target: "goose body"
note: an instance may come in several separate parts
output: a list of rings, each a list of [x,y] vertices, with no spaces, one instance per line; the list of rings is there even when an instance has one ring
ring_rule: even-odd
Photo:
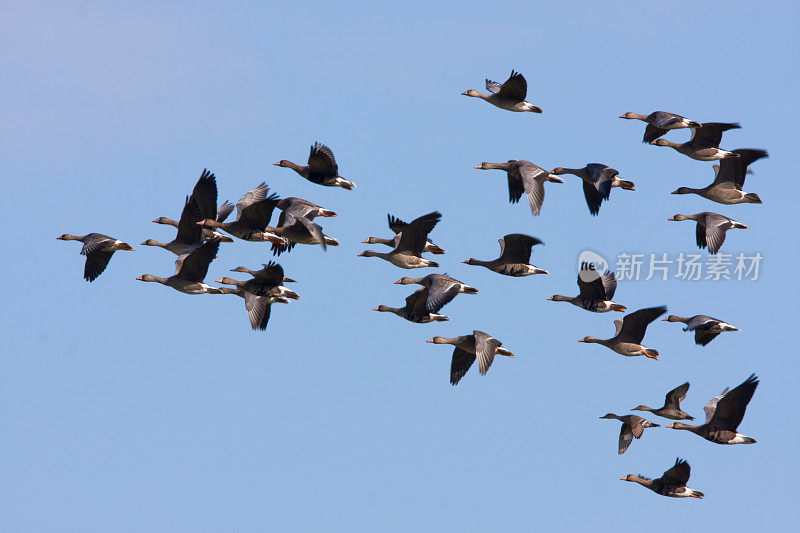
[[[737,149],[732,151],[739,157],[722,159],[719,165],[714,165],[715,179],[711,184],[703,188],[698,189],[687,187],[681,187],[672,192],[672,194],[695,194],[715,202],[726,205],[745,203],[761,204],[763,200],[755,193],[747,193],[742,190],[748,169],[748,165],[757,160],[768,156],[767,151],[752,149]]]
[[[431,312],[427,309],[436,307],[429,304],[429,288],[423,288],[416,291],[407,297],[405,301],[405,306],[401,308],[395,308],[385,305],[381,305],[371,310],[382,312],[389,312],[394,314],[411,322],[420,323],[428,323],[436,321],[450,321],[449,317],[442,315],[437,312]],[[438,307],[441,308],[444,304]]]
[[[657,318],[667,312],[667,308],[663,306],[642,309],[626,315],[621,319],[615,320],[616,332],[615,336],[609,339],[600,339],[588,336],[578,342],[601,344],[621,355],[630,357],[643,355],[649,358],[657,360],[659,355],[657,350],[647,348],[641,344],[645,334],[647,326]]]
[[[450,383],[455,386],[467,372],[477,358],[481,375],[485,375],[492,364],[496,354],[510,357],[514,357],[513,353],[502,347],[502,343],[490,335],[475,329],[472,334],[454,338],[434,337],[425,342],[437,344],[449,344],[455,346],[451,363]]]
[[[541,240],[531,236],[522,234],[508,234],[498,240],[501,248],[501,254],[499,258],[487,261],[471,258],[462,262],[469,265],[482,266],[497,273],[513,277],[520,277],[537,274],[548,274],[548,272],[529,263],[532,249],[535,244],[543,244]]]
[[[705,315],[696,315],[692,317],[684,317],[671,315],[662,320],[669,322],[681,322],[687,325],[683,331],[694,331],[695,335],[695,344],[705,346],[711,342],[719,334],[725,332],[740,331],[739,329],[721,320]]]
[[[236,204],[237,218],[232,222],[218,221],[214,218],[206,218],[197,224],[214,228],[219,228],[233,236],[244,240],[260,242],[277,240],[277,236],[267,230],[273,212],[279,200],[278,196],[274,194],[268,195],[269,189],[264,182],[242,196]]]
[[[322,228],[314,220],[317,216],[330,217],[338,216],[334,213],[308,201],[292,197],[278,201],[277,206],[282,211],[278,221],[278,227],[267,227],[268,231],[277,238],[270,238],[272,242],[272,250],[275,255],[291,251],[296,244],[313,245],[321,245],[325,251],[328,245],[339,246],[339,242],[335,239],[324,234]]]
[[[660,426],[636,415],[617,415],[612,413],[608,413],[600,419],[615,419],[622,422],[618,445],[618,454],[624,454],[630,445],[634,437],[638,439],[642,437],[645,428],[656,427]]]
[[[727,230],[732,229],[748,229],[747,226],[734,220],[719,214],[711,212],[703,212],[690,215],[677,214],[667,220],[669,221],[678,221],[693,220],[697,222],[696,227],[696,242],[699,249],[708,248],[709,254],[715,254],[718,252],[725,240]]]
[[[578,274],[577,282],[580,292],[576,297],[569,297],[561,295],[554,295],[546,300],[553,301],[564,301],[576,306],[592,312],[602,313],[612,311],[624,312],[627,308],[612,301],[615,293],[617,284],[615,276],[613,272],[607,272],[601,276],[596,273],[592,280],[583,279],[590,276],[584,273]]]
[[[701,492],[687,487],[691,469],[688,463],[682,459],[678,458],[674,466],[665,472],[660,478],[652,479],[636,475],[630,474],[619,479],[624,481],[635,482],[663,496],[669,497],[680,498],[690,497],[701,499],[706,495]]]
[[[563,183],[563,180],[528,161],[522,160],[510,160],[505,163],[494,163],[484,162],[474,167],[475,169],[486,170],[496,169],[505,171],[507,175],[509,196],[509,203],[518,203],[524,193],[528,200],[533,215],[539,215],[541,210],[545,195],[544,182]]]
[[[363,243],[368,244],[382,244],[395,248],[399,242],[402,231],[408,224],[402,220],[390,214],[387,214],[389,228],[396,234],[393,238],[389,239],[370,237],[361,242]],[[428,252],[439,255],[445,254],[445,250],[440,247],[427,238],[422,252]]]
[[[647,411],[662,417],[674,420],[693,420],[694,418],[681,410],[680,404],[685,398],[691,384],[687,382],[666,393],[664,406],[656,409],[651,408],[644,405],[640,405],[631,410]]]
[[[533,105],[526,101],[527,91],[527,83],[523,75],[512,70],[510,77],[502,85],[496,82],[486,79],[486,88],[489,94],[484,94],[472,89],[463,92],[462,95],[480,98],[493,105],[502,109],[514,112],[525,112],[542,113],[541,108]]]
[[[582,179],[584,196],[590,212],[595,217],[599,212],[601,203],[610,199],[610,192],[613,187],[619,187],[624,190],[635,190],[635,184],[631,181],[621,179],[617,170],[600,163],[589,163],[585,167],[577,169],[561,167],[557,167],[550,172],[555,175],[572,174]]]
[[[422,278],[416,278],[404,277],[395,282],[395,284],[417,284],[421,285],[426,289],[424,305],[424,311],[429,314],[434,314],[439,312],[445,305],[451,301],[459,294],[477,294],[478,290],[465,284],[460,281],[445,275],[439,274],[430,274]]]
[[[349,190],[356,188],[355,183],[339,176],[338,171],[338,165],[330,148],[323,144],[316,142],[311,147],[307,163],[304,167],[287,160],[283,160],[273,165],[283,167],[290,168],[309,181],[324,186],[339,187]]]
[[[739,157],[739,155],[719,148],[723,132],[733,129],[737,129],[741,127],[738,123],[703,123],[698,127],[691,127],[692,135],[689,141],[682,143],[676,143],[663,139],[658,139],[649,143],[653,145],[670,147],[683,154],[693,159],[701,161],[711,161]]]
[[[417,218],[403,228],[393,250],[387,253],[366,250],[358,256],[363,257],[379,257],[401,268],[408,269],[430,267],[439,267],[438,263],[421,257],[426,245],[428,235],[434,228],[441,218],[441,213],[433,212]]]
[[[643,121],[647,123],[642,142],[649,143],[662,136],[672,129],[699,127],[700,123],[689,120],[680,115],[662,111],[656,111],[648,115],[642,115],[632,112],[628,112],[618,117],[624,119],[634,119]]]
[[[86,260],[84,270],[84,280],[91,282],[98,278],[106,268],[115,251],[119,250],[130,251],[134,251],[133,247],[117,239],[98,233],[91,233],[83,236],[77,236],[69,234],[64,234],[57,237],[58,240],[71,241],[79,241],[83,244],[80,254],[86,256]]]
[[[217,255],[219,247],[219,240],[211,240],[203,243],[192,249],[188,250],[175,261],[176,273],[170,277],[166,278],[145,274],[136,279],[147,282],[157,282],[187,294],[221,294],[220,290],[203,282],[210,264]]]

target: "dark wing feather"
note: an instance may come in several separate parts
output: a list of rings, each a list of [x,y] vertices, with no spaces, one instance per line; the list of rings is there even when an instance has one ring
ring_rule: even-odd
[[[211,262],[217,255],[220,243],[219,239],[214,239],[192,248],[180,256],[176,261],[176,277],[185,281],[194,282],[202,282],[207,274],[208,269]]]
[[[688,482],[690,475],[690,465],[685,461],[681,459],[677,459],[675,465],[671,468],[664,472],[660,479],[665,485],[679,487],[684,487]]]
[[[460,292],[458,285],[454,283],[448,278],[444,276],[435,276],[429,287],[426,304],[426,311],[429,313],[438,313],[444,306],[455,298]]]
[[[507,172],[508,187],[509,193],[509,203],[517,203],[525,192],[525,190],[522,176],[519,168],[513,168]]]
[[[396,234],[400,233],[407,225],[407,223],[401,219],[397,218],[390,214],[387,214],[388,224],[389,228]]]
[[[730,391],[718,401],[715,412],[709,424],[716,428],[728,430],[735,432],[743,419],[748,404],[752,398],[759,382],[755,374],[751,374],[744,382]]]
[[[218,207],[216,217],[217,222],[224,222],[228,217],[234,209],[234,205],[230,203],[226,200],[225,202]]]
[[[682,121],[685,117],[672,113],[660,111],[655,111],[648,116],[648,123],[656,127],[666,129],[673,125]]]
[[[689,382],[686,382],[670,391],[666,394],[665,401],[665,408],[673,408],[680,411],[680,404],[685,398],[690,386]]]
[[[420,322],[428,316],[427,306],[427,302],[429,290],[425,286],[410,295],[405,299],[405,308],[407,312],[406,317],[413,322]]]
[[[476,359],[475,355],[465,351],[460,348],[456,347],[453,353],[451,364],[450,381],[451,385],[455,385],[459,382],[469,369]]]
[[[330,149],[326,146],[316,142],[311,148],[308,160],[309,171],[309,175],[308,179],[313,182],[320,184],[326,179],[332,178],[338,176],[338,166]]]
[[[637,344],[641,343],[644,337],[647,326],[659,317],[667,312],[666,306],[657,306],[659,307],[644,308],[624,316],[622,320],[622,326],[616,338],[623,342],[628,342]]]
[[[202,227],[196,223],[208,217],[203,216],[196,201],[192,198],[187,197],[178,225],[175,241],[189,245],[199,243],[202,239]]]
[[[527,93],[527,83],[523,75],[512,70],[511,74],[507,81],[504,82],[497,93],[498,96],[505,98],[521,101],[525,100]]]
[[[745,181],[748,166],[759,159],[768,157],[768,153],[764,150],[756,149],[737,149],[732,152],[739,154],[739,158],[730,158],[722,159],[719,164],[719,169],[714,184],[732,182],[737,189],[741,190]]]
[[[105,235],[97,233],[89,233],[83,240],[83,245],[80,254],[83,255],[88,255],[94,252],[99,251],[115,242],[115,239]]]
[[[600,206],[603,200],[603,196],[594,185],[593,185],[584,181],[582,182],[585,199],[590,212],[594,216],[598,215]]]
[[[200,220],[213,219],[217,218],[217,199],[218,193],[215,175],[206,169],[204,169],[194,188],[190,198],[196,202],[201,218]]]
[[[395,249],[397,251],[409,251],[418,255],[421,254],[424,248],[429,234],[440,220],[442,216],[440,212],[433,212],[417,218],[411,222],[404,228],[400,234],[400,238]]]
[[[648,123],[645,129],[642,143],[649,143],[659,138],[668,132],[668,130],[653,125]]]
[[[628,424],[623,422],[620,432],[618,444],[618,454],[624,454],[630,445],[634,437],[631,426]]]
[[[106,268],[110,260],[114,253],[113,251],[107,252],[108,251],[97,250],[86,255],[84,274],[84,279],[90,282],[94,281]]]
[[[542,241],[534,237],[523,234],[508,234],[500,239],[501,249],[501,254],[499,259],[504,262],[513,263],[522,263],[527,264],[529,263],[533,245],[542,244]]]
[[[718,147],[722,139],[723,132],[733,129],[737,129],[741,127],[738,123],[703,123],[701,128],[692,128],[693,135],[689,142],[696,148],[705,148]]]
[[[254,278],[262,283],[275,286],[282,284],[285,275],[283,267],[279,264],[271,261],[267,264],[264,264],[262,269],[253,273]]]

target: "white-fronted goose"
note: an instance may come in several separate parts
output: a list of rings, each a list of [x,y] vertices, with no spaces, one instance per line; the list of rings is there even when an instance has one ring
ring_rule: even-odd
[[[514,357],[513,353],[502,347],[502,343],[490,335],[474,329],[473,334],[452,338],[447,338],[436,336],[425,342],[437,344],[449,344],[455,346],[451,363],[450,382],[454,387],[467,372],[477,357],[480,375],[485,375],[492,364],[496,354],[510,357]]]
[[[672,129],[700,127],[700,123],[689,120],[682,116],[664,111],[656,111],[648,115],[642,115],[631,112],[627,112],[619,117],[623,119],[635,119],[643,121],[647,123],[642,142],[649,143],[662,136]]]
[[[106,268],[115,251],[119,250],[134,251],[133,247],[117,239],[98,233],[92,233],[82,236],[77,236],[69,234],[64,234],[58,237],[57,240],[72,241],[79,241],[84,244],[79,254],[86,256],[84,272],[84,279],[89,282],[94,281]]]
[[[744,416],[748,404],[752,398],[759,382],[755,374],[751,374],[744,382],[729,392],[727,388],[719,395],[711,399],[704,408],[706,415],[706,423],[700,426],[694,426],[677,422],[667,425],[667,428],[687,430],[700,436],[714,443],[728,445],[757,443],[755,439],[739,434],[737,430]]]
[[[258,296],[272,296],[290,298],[295,300],[299,299],[299,295],[295,292],[282,285],[286,279],[283,268],[280,264],[274,262],[270,262],[258,271],[253,271],[240,266],[232,270],[238,272],[247,272],[252,274],[252,279],[245,281],[236,280],[226,277],[214,281],[216,282],[236,286]]]
[[[395,308],[384,305],[380,305],[372,310],[382,312],[389,312],[394,314],[409,321],[417,323],[429,323],[435,321],[448,321],[450,318],[437,313],[427,312],[429,288],[422,288],[409,295],[405,300],[405,306],[402,308]]]
[[[200,216],[200,212],[196,202],[192,199],[187,197],[177,228],[176,238],[168,243],[163,243],[153,239],[148,239],[140,245],[160,247],[179,256],[187,250],[196,246],[203,242],[202,228],[197,224],[204,219]]]
[[[527,197],[533,215],[539,215],[544,199],[545,193],[544,182],[563,183],[563,180],[528,161],[522,160],[510,160],[505,163],[496,163],[484,162],[473,168],[484,170],[494,169],[506,171],[507,175],[509,195],[509,203],[518,203],[524,193]]]
[[[467,96],[480,98],[499,108],[515,112],[527,112],[542,113],[541,108],[533,105],[526,101],[527,91],[527,83],[523,75],[512,70],[511,74],[507,81],[502,84],[486,79],[486,88],[491,94],[486,95],[472,89],[468,90],[460,94]]]
[[[597,343],[607,347],[619,354],[630,357],[642,355],[657,360],[659,355],[657,350],[647,348],[641,345],[648,325],[662,315],[667,312],[666,306],[641,309],[625,316],[621,319],[615,320],[616,331],[615,336],[609,339],[600,339],[589,336],[577,341],[587,343]]]
[[[697,222],[696,227],[696,241],[698,248],[702,249],[707,247],[709,254],[715,254],[718,252],[725,240],[727,230],[732,229],[748,229],[747,226],[722,215],[711,212],[703,212],[690,215],[677,214],[667,220],[669,221],[679,221],[692,220]]]
[[[469,265],[482,266],[500,274],[515,277],[519,277],[537,274],[548,274],[548,272],[529,263],[532,249],[535,244],[544,244],[541,240],[531,236],[522,234],[508,234],[498,240],[501,247],[501,254],[498,259],[487,261],[471,258],[461,262]]]
[[[687,325],[683,331],[694,331],[695,335],[695,341],[697,345],[705,346],[711,342],[716,336],[723,332],[736,331],[740,331],[739,329],[721,320],[705,315],[696,315],[690,318],[673,315],[671,315],[662,320],[669,322],[681,322]]]
[[[395,237],[391,239],[386,239],[374,237],[370,237],[361,242],[363,243],[368,244],[383,244],[391,247],[395,247],[399,241],[401,232],[408,224],[402,220],[390,214],[387,214],[389,228],[395,233]],[[435,244],[428,238],[426,241],[423,252],[428,252],[439,255],[445,254],[445,250]]]
[[[631,410],[647,411],[651,412],[655,415],[674,420],[693,420],[694,418],[681,410],[680,404],[685,398],[690,386],[689,381],[669,391],[666,395],[663,407],[656,409],[651,408],[644,405],[639,405]]]
[[[594,216],[598,215],[600,206],[603,200],[609,200],[611,188],[615,187],[619,187],[625,190],[635,190],[635,184],[631,181],[620,179],[619,174],[617,170],[602,164],[595,163],[591,163],[579,169],[560,167],[553,169],[552,174],[558,175],[571,174],[581,178],[583,185],[583,190],[586,202],[590,212]]]
[[[719,165],[714,165],[715,179],[713,183],[701,189],[686,187],[680,187],[671,194],[696,194],[712,201],[725,205],[744,203],[762,204],[761,198],[755,193],[746,193],[742,190],[748,170],[747,166],[757,160],[768,156],[767,151],[755,149],[737,149],[732,151],[740,157],[722,159]]]
[[[600,419],[615,419],[622,422],[618,445],[618,454],[624,454],[634,438],[640,439],[645,428],[656,427],[660,426],[636,415],[626,415],[620,416],[612,413],[608,413]]]
[[[427,289],[427,293],[425,303],[425,312],[433,314],[439,312],[444,306],[455,298],[459,293],[472,294],[478,294],[478,290],[446,275],[438,274],[430,274],[422,278],[417,278],[403,277],[394,283],[403,285],[410,284],[417,284],[421,285]]]
[[[175,261],[176,273],[168,278],[159,277],[147,274],[140,276],[137,280],[148,282],[156,282],[171,287],[176,290],[188,294],[221,294],[220,290],[203,282],[211,262],[217,255],[220,243],[215,239],[201,244],[192,249],[188,250]]]
[[[379,257],[401,268],[407,269],[429,267],[439,267],[438,263],[422,258],[421,254],[426,246],[428,235],[440,220],[442,215],[438,212],[433,212],[417,218],[403,228],[394,249],[387,253],[378,252],[371,250],[366,250],[358,256],[363,257]]]
[[[738,123],[702,123],[700,127],[691,127],[692,135],[689,141],[682,143],[676,143],[663,139],[654,140],[650,144],[657,146],[668,146],[685,155],[693,159],[701,161],[709,161],[740,157],[736,154],[719,148],[723,132],[733,129],[737,129],[741,127]]]
[[[702,492],[692,489],[686,486],[690,476],[690,465],[683,459],[677,458],[674,466],[665,472],[660,478],[652,479],[637,475],[630,474],[619,479],[624,481],[635,482],[663,496],[678,498],[691,497],[701,499],[706,495]]]
[[[340,187],[350,191],[356,187],[355,183],[347,180],[338,175],[338,165],[331,150],[325,145],[317,142],[311,147],[307,166],[301,166],[287,160],[283,160],[273,165],[277,166],[290,168],[309,181],[318,184],[326,186]]]
[[[277,239],[275,235],[267,231],[272,214],[277,204],[279,198],[275,193],[268,196],[269,188],[263,182],[241,197],[236,205],[237,211],[237,219],[232,222],[220,222],[214,219],[208,218],[199,222],[197,224],[221,229],[233,236],[244,240],[260,242]]]
[[[269,320],[271,312],[271,305],[274,303],[289,303],[285,298],[273,296],[257,296],[239,287],[232,288],[222,287],[218,290],[223,294],[234,294],[244,299],[249,320],[253,330],[265,330]]]
[[[283,268],[278,264],[271,261],[267,264],[262,264],[263,268],[257,272],[246,267],[240,266],[230,270],[233,272],[238,272],[247,273],[256,278],[260,278],[270,280],[276,280],[280,283],[281,281],[284,283],[293,283],[297,281],[287,277],[283,274]],[[276,266],[280,268],[280,275],[277,270]],[[279,276],[283,276],[281,280],[278,279]]]
[[[553,301],[564,301],[592,312],[602,313],[610,311],[624,312],[627,308],[612,301],[616,290],[617,282],[613,272],[608,271],[601,276],[593,271],[580,271],[577,280],[580,292],[575,298],[556,294],[546,300]]]
[[[268,227],[267,230],[277,238],[271,238],[273,255],[278,256],[285,252],[290,252],[296,244],[314,245],[319,244],[326,251],[328,245],[339,246],[339,242],[335,239],[324,234],[321,227],[313,221],[317,216],[330,217],[337,216],[335,212],[324,209],[313,203],[299,198],[291,197],[278,202],[277,206],[281,211],[277,227]]]

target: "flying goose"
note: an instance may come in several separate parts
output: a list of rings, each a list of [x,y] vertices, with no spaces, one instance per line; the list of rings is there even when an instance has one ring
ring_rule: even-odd
[[[339,246],[339,242],[335,239],[324,234],[321,227],[313,221],[317,216],[330,217],[337,216],[335,212],[324,209],[314,203],[298,198],[291,197],[277,202],[277,207],[282,210],[278,222],[278,227],[268,227],[267,230],[275,237],[270,239],[272,243],[272,250],[274,255],[278,256],[282,253],[291,251],[296,244],[314,245],[319,243],[325,251],[328,245]]]
[[[238,272],[250,272],[253,278],[246,281],[235,280],[225,277],[214,281],[216,282],[236,286],[258,296],[272,296],[290,298],[295,300],[299,299],[299,295],[282,285],[288,278],[285,277],[283,268],[279,263],[269,262],[264,268],[258,271],[253,271],[240,266],[232,270]]]
[[[697,222],[696,227],[696,240],[698,248],[702,249],[707,247],[709,254],[716,254],[719,250],[724,242],[726,235],[726,231],[730,229],[748,229],[747,226],[722,215],[711,212],[703,212],[690,215],[677,214],[667,220],[669,221],[678,221],[693,220]]]
[[[757,443],[755,439],[743,435],[737,432],[738,427],[743,419],[746,409],[759,383],[758,378],[753,373],[743,383],[728,392],[727,388],[719,395],[711,399],[704,408],[706,415],[706,423],[697,427],[679,422],[675,422],[666,426],[667,428],[687,430],[700,436],[714,443],[728,445]]]
[[[596,163],[591,163],[582,168],[578,169],[559,167],[554,168],[551,173],[557,175],[572,174],[582,179],[585,199],[590,212],[594,216],[598,215],[600,206],[603,200],[609,200],[611,188],[615,187],[619,187],[625,190],[635,190],[635,184],[631,181],[620,179],[619,174],[617,170],[602,164]]]
[[[79,241],[84,244],[79,254],[86,256],[84,272],[84,280],[91,282],[98,278],[106,268],[115,251],[119,250],[134,251],[133,247],[117,239],[98,233],[91,233],[83,236],[77,236],[69,234],[64,234],[58,237],[57,240],[72,241]]]
[[[478,294],[478,290],[463,283],[449,276],[440,274],[430,274],[422,278],[417,278],[403,277],[394,283],[403,285],[410,284],[417,284],[421,285],[427,289],[424,311],[431,314],[438,313],[444,306],[455,298],[459,293],[472,294]]]
[[[608,413],[600,419],[615,419],[622,422],[618,445],[618,454],[624,454],[631,443],[634,437],[638,439],[642,437],[644,428],[657,427],[661,426],[651,422],[641,417],[634,415],[626,415],[620,416],[612,413]]]
[[[220,243],[216,240],[207,241],[193,248],[188,250],[175,261],[176,270],[175,274],[167,278],[160,277],[144,274],[136,279],[147,282],[156,282],[171,287],[176,290],[188,294],[221,294],[220,290],[203,282],[211,262],[217,255]]]
[[[629,474],[619,479],[624,481],[635,482],[663,496],[678,498],[691,497],[701,499],[706,495],[702,492],[692,489],[686,486],[690,476],[690,465],[683,459],[677,458],[674,466],[665,472],[660,478],[652,479],[637,475]]]
[[[643,405],[639,405],[631,410],[647,411],[651,412],[655,415],[674,420],[693,420],[694,418],[681,410],[680,404],[685,398],[690,386],[689,381],[669,391],[666,395],[663,407],[655,409]]]
[[[621,319],[615,320],[616,331],[615,336],[609,339],[600,339],[589,336],[579,340],[578,342],[601,344],[622,355],[630,357],[644,355],[657,361],[659,354],[657,350],[647,348],[641,345],[647,326],[657,318],[667,312],[666,306],[641,309],[625,316]]]
[[[230,270],[233,272],[238,272],[247,273],[256,278],[277,279],[276,273],[277,271],[274,266],[280,267],[277,263],[271,261],[267,264],[262,264],[263,268],[257,272],[246,267],[240,266]],[[282,274],[283,270],[281,267],[281,275],[283,275],[282,281],[282,283],[294,283],[296,280],[289,278]]]
[[[635,119],[643,121],[647,123],[642,142],[649,143],[662,136],[672,129],[700,127],[700,123],[689,120],[682,116],[664,111],[656,111],[648,115],[642,115],[631,112],[627,112],[619,117],[623,119]]]
[[[565,301],[589,311],[600,313],[611,311],[625,312],[626,307],[612,302],[616,289],[617,283],[614,273],[608,271],[601,276],[593,271],[581,271],[578,276],[577,281],[580,293],[575,298],[556,294],[546,300],[553,301]]]
[[[374,237],[370,237],[361,242],[363,243],[368,244],[383,244],[391,247],[395,247],[400,238],[400,235],[402,231],[408,224],[402,220],[390,214],[387,214],[389,228],[396,234],[392,239],[386,239]],[[425,248],[424,246],[423,252],[428,252],[439,255],[445,254],[445,250],[433,243],[430,239],[426,239]]]
[[[514,357],[513,353],[502,347],[502,343],[490,335],[474,329],[473,334],[452,338],[447,338],[436,336],[425,342],[437,344],[449,344],[455,346],[453,353],[451,365],[450,380],[451,385],[455,386],[466,373],[477,357],[480,375],[485,375],[492,364],[496,354],[510,357]]]
[[[278,237],[267,231],[271,217],[279,198],[275,193],[268,196],[269,189],[264,182],[242,196],[236,204],[237,214],[236,220],[232,222],[221,222],[211,218],[200,221],[196,224],[221,229],[233,236],[244,240],[261,242],[270,240],[274,240]]]
[[[379,257],[401,268],[407,269],[429,267],[439,267],[438,263],[422,258],[421,254],[426,246],[428,235],[440,220],[442,215],[438,212],[433,212],[417,218],[403,228],[393,250],[387,253],[378,252],[371,250],[366,250],[358,256],[363,257]]]
[[[669,322],[681,322],[687,325],[683,331],[694,331],[695,335],[695,341],[697,345],[705,346],[711,342],[716,336],[723,332],[734,331],[740,331],[739,329],[721,320],[705,315],[696,315],[692,317],[684,317],[673,315],[669,315],[668,317],[661,320]]]
[[[749,165],[759,159],[768,157],[768,153],[764,150],[752,149],[737,149],[732,151],[740,157],[722,159],[719,165],[714,165],[715,179],[710,185],[700,189],[681,187],[672,192],[672,194],[696,194],[715,202],[728,205],[732,204],[747,203],[761,204],[763,200],[755,193],[746,193],[742,190]]]
[[[175,238],[168,243],[163,243],[153,239],[148,239],[140,245],[160,247],[179,256],[187,250],[196,246],[203,242],[202,228],[197,224],[202,218],[196,202],[192,199],[187,197],[177,228],[177,233]]]
[[[285,298],[274,296],[258,296],[251,293],[240,287],[231,288],[227,287],[222,287],[218,290],[223,294],[234,294],[244,299],[247,313],[253,330],[265,330],[269,320],[271,312],[271,305],[274,303],[289,303]]]
[[[544,244],[541,240],[531,236],[522,234],[508,234],[498,240],[501,247],[501,256],[495,260],[487,261],[471,258],[461,262],[469,265],[482,266],[500,274],[515,277],[519,277],[537,274],[548,274],[548,272],[529,263],[532,249],[535,244]]]
[[[505,171],[507,175],[509,195],[509,203],[518,203],[524,193],[527,197],[533,215],[539,215],[544,199],[545,193],[544,182],[564,183],[563,180],[528,161],[522,160],[510,160],[505,163],[496,163],[484,162],[473,168],[483,170],[495,169]]]
[[[693,159],[701,161],[709,161],[739,157],[739,155],[719,148],[723,132],[733,129],[737,129],[741,127],[738,123],[703,123],[698,127],[691,127],[692,135],[690,140],[684,143],[676,143],[663,139],[655,140],[649,143],[656,146],[665,146],[670,147],[683,154]]]
[[[467,96],[480,98],[499,108],[515,112],[527,112],[542,113],[541,108],[533,105],[526,101],[527,91],[527,83],[523,75],[512,70],[511,74],[507,81],[501,84],[486,79],[486,88],[491,94],[486,95],[472,89],[468,90],[460,94]]]
[[[283,160],[273,164],[276,166],[287,167],[292,169],[310,182],[326,186],[339,187],[349,190],[356,188],[355,183],[342,178],[338,173],[338,165],[331,150],[325,145],[317,142],[311,147],[307,166],[301,166],[287,160]]]
[[[425,287],[414,292],[405,299],[405,306],[401,308],[395,308],[384,305],[380,305],[372,310],[382,312],[390,312],[409,321],[417,323],[429,323],[435,321],[448,321],[450,318],[437,313],[428,311],[428,299],[429,289]]]

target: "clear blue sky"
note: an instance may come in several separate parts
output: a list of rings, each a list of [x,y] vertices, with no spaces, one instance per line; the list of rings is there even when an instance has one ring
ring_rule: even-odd
[[[3,116],[0,143],[5,243],[0,397],[0,517],[8,532],[273,531],[618,531],[621,524],[669,532],[682,520],[699,529],[774,529],[798,521],[798,349],[791,337],[797,299],[796,172],[798,103],[798,8],[791,3],[607,4],[458,2],[347,5],[149,2],[4,3],[0,35]],[[205,166],[217,174],[221,199],[234,200],[264,179],[279,195],[304,197],[341,214],[323,226],[343,244],[338,248],[302,247],[280,259],[302,300],[276,309],[266,333],[251,332],[241,300],[227,296],[190,296],[134,279],[141,274],[171,275],[174,257],[166,251],[137,245],[147,238],[170,240],[171,229],[150,223],[156,216],[179,216],[182,201]],[[707,209],[727,214],[752,228],[730,232],[722,251],[764,255],[759,281],[621,281],[616,300],[632,309],[666,303],[675,315],[715,315],[741,328],[700,349],[678,324],[654,323],[645,342],[661,352],[661,361],[623,358],[600,346],[577,344],[582,336],[611,337],[614,318],[544,300],[555,293],[574,295],[577,255],[587,247],[613,258],[618,252],[694,253],[694,228],[666,218]],[[440,269],[481,290],[479,296],[461,296],[444,309],[450,323],[421,325],[369,310],[378,304],[399,305],[412,288],[391,284],[407,272],[377,259],[356,258],[367,235],[386,236],[386,212],[409,219],[436,209],[444,214],[432,237],[447,250]],[[712,166],[641,142],[644,124],[616,118],[625,111],[648,113],[660,108],[703,121],[739,121],[743,129],[724,134],[724,148],[766,147],[771,157],[756,164],[745,188],[763,197],[764,205],[719,206],[697,197],[669,195],[678,185],[700,187],[713,180]],[[699,418],[707,399],[755,372],[762,380],[740,429],[759,443],[724,448],[684,432],[655,428],[617,457],[618,424],[597,417],[661,401],[666,391],[688,379],[692,384],[684,408]],[[615,189],[597,218],[589,216],[577,177],[548,186],[542,217],[532,217],[526,204],[508,205],[504,174],[471,169],[480,162],[524,158],[548,168],[603,161],[637,183],[636,193]],[[518,356],[498,359],[485,377],[473,369],[455,389],[448,384],[451,348],[424,343],[433,335],[457,336],[475,329],[490,332]],[[533,260],[552,275],[514,279],[460,263],[464,258],[496,258],[498,236],[516,231],[544,239]],[[270,164],[284,158],[302,162],[316,139],[332,146],[343,175],[358,182],[355,192],[316,186]],[[543,115],[508,113],[459,94],[488,78],[503,82],[513,67],[526,75],[530,101],[544,109]],[[138,249],[115,254],[108,270],[93,284],[84,283],[79,245],[54,240],[59,234],[94,231],[119,237]],[[691,462],[691,486],[708,494],[704,501],[666,499],[617,478],[630,472],[659,476],[679,455]],[[206,279],[213,280],[239,265],[254,267],[270,258],[263,244],[240,242],[223,246]]]

